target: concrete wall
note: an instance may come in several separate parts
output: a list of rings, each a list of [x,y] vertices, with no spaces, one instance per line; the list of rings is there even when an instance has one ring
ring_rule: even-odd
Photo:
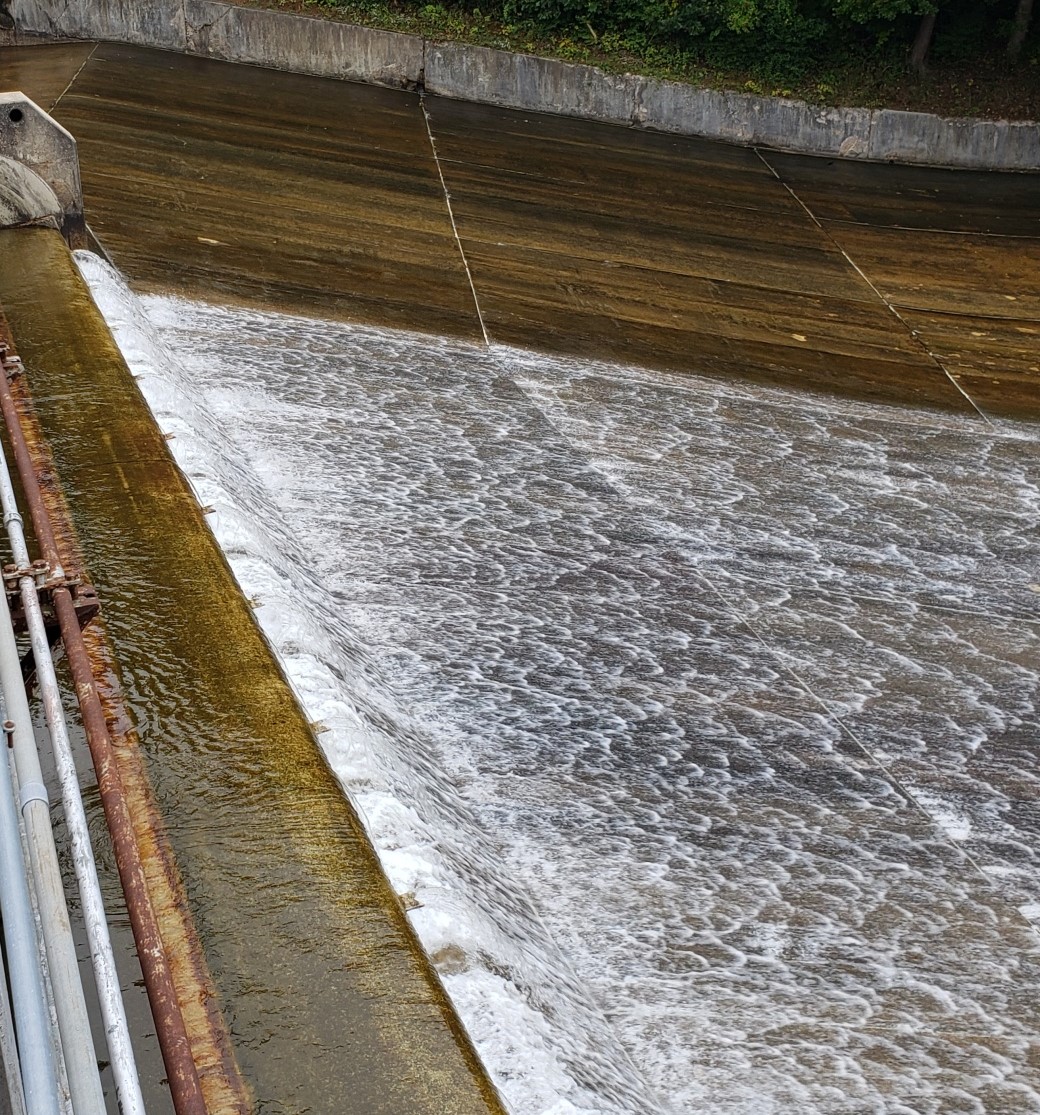
[[[902,111],[815,107],[799,101],[711,90],[629,75],[611,75],[592,67],[454,43],[445,43],[215,0],[7,0],[17,31],[6,33],[9,41],[28,41],[36,37],[96,39],[135,43],[315,75],[407,88],[424,88],[432,94],[780,149],[842,157],[961,167],[1015,170],[1040,170],[1040,127],[1036,123],[953,119]]]
[[[69,132],[20,92],[0,93],[0,154],[4,160],[3,173],[0,177],[0,190],[4,194],[3,221],[8,225],[37,222],[41,218],[56,217],[56,224],[73,246],[82,246],[83,224],[83,202],[76,142]]]

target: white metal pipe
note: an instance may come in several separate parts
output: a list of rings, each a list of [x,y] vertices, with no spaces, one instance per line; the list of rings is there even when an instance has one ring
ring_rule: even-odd
[[[145,1108],[116,967],[87,821],[37,586],[32,576],[19,576],[19,586],[56,766],[62,789],[64,811],[72,843],[73,859],[91,953],[94,975],[121,1115],[145,1115]],[[0,502],[16,565],[24,570],[30,567],[29,553],[5,455],[0,446]]]
[[[15,804],[15,788],[5,742],[0,757],[0,901],[20,1058],[21,1090],[28,1115],[60,1115],[57,1072],[51,1037],[49,1010],[40,964],[41,960]],[[1,591],[0,624],[11,625],[6,595]],[[16,1061],[15,1072],[20,1072]]]
[[[43,780],[19,656],[5,593],[0,590],[0,681],[11,722],[15,761],[19,784],[19,799],[40,917],[62,1048],[75,1115],[105,1115],[105,1103],[64,892],[51,823],[49,797]]]
[[[19,1061],[15,1023],[6,978],[0,978],[0,1060],[2,1079],[6,1084],[8,1102],[12,1115],[27,1115]],[[6,811],[12,820],[16,818],[12,798],[8,798],[11,807]],[[5,842],[11,837],[6,823],[2,822],[4,835],[1,839]],[[7,782],[0,786],[0,793],[6,794],[10,780],[9,776]],[[4,746],[0,762],[7,762],[6,750]],[[5,881],[0,878],[0,887],[5,886]],[[0,1108],[4,1099],[0,1097]]]
[[[55,760],[62,787],[65,816],[71,839],[75,869],[91,953],[95,980],[121,1115],[146,1115],[123,1001],[85,813],[48,640],[35,584],[31,577],[20,578],[21,596],[26,613],[46,720],[52,742]]]
[[[62,1048],[52,986],[47,964],[46,949],[37,895],[31,870],[28,870],[29,853],[24,824],[24,819],[20,818],[20,829],[23,851],[23,861],[27,866],[27,873],[39,954],[38,961],[43,975],[51,1040],[58,1077],[58,1092],[62,1115],[74,1115],[66,1068]],[[8,748],[16,791],[19,790],[13,752],[10,742],[10,730],[5,734],[9,742]],[[12,722],[7,721],[6,728],[12,728]]]

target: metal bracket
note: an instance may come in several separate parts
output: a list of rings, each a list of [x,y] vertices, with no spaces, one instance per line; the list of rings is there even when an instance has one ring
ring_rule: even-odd
[[[19,567],[13,564],[5,565],[0,573],[8,600],[12,624],[17,635],[27,631],[27,624],[21,598],[19,581],[26,576],[34,580],[40,600],[48,641],[53,651],[57,650],[61,641],[60,625],[53,605],[53,590],[62,586],[69,590],[78,623],[81,630],[100,612],[100,604],[95,588],[80,577],[72,575],[52,577],[48,563],[41,559],[33,562],[31,567]],[[36,666],[31,650],[24,654],[21,661],[23,676],[27,690],[31,693],[36,683]]]

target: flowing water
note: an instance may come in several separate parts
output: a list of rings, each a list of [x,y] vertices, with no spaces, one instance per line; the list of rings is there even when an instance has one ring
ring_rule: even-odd
[[[821,1113],[1040,1112],[1035,985],[1040,975],[1036,707],[1040,589],[1036,428],[942,416],[544,356],[154,296],[137,300],[95,256],[77,258],[174,451],[288,675],[476,1045],[514,1114],[590,1112]]]

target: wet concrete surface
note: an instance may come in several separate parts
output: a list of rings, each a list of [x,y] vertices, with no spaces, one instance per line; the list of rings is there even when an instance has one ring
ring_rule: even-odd
[[[42,44],[31,49],[0,47],[0,83],[5,91],[22,91],[49,113],[81,69],[95,48],[94,43],[72,43],[68,44]]]
[[[255,298],[301,311],[445,333],[476,332],[476,316],[417,97],[390,90],[293,76],[123,46],[101,45],[54,113],[78,138],[91,228],[113,257],[142,288],[175,286],[219,301]]]
[[[850,163],[769,153],[770,164],[813,213],[834,243],[844,250],[927,349],[985,414],[1033,420],[1040,414],[1040,196],[1038,176]]]
[[[545,347],[546,339],[561,352],[631,363],[827,389],[874,399],[895,395],[925,405],[960,407],[942,373],[905,331],[891,328],[890,313],[753,150],[616,128],[590,129],[580,122],[432,100],[430,113],[462,240],[492,337],[527,347]],[[531,166],[510,151],[537,151],[541,158]]]
[[[771,166],[821,221],[849,221],[870,226],[1014,236],[1036,237],[1040,219],[1040,197],[1035,174],[968,172],[960,170],[880,164],[770,152],[767,157]]]
[[[58,235],[41,230],[5,231],[0,297],[26,366],[41,423],[50,442],[90,572],[105,602],[106,624],[155,787],[241,1064],[264,1112],[316,1111],[474,1113],[501,1109],[372,852],[358,820],[329,770],[182,476]]]
[[[127,46],[100,44],[83,64],[83,46],[12,49],[0,60],[0,82],[15,74],[45,101],[74,63],[83,66],[54,112],[79,138],[88,218],[105,247],[139,290],[170,289],[208,298],[481,340],[478,305],[491,340],[546,351],[830,392],[865,400],[1022,418],[1040,418],[1040,364],[1020,352],[1040,314],[1040,242],[1036,175],[932,170],[785,155],[707,141],[433,98],[416,94],[302,77]],[[26,57],[47,49],[38,77]]]

